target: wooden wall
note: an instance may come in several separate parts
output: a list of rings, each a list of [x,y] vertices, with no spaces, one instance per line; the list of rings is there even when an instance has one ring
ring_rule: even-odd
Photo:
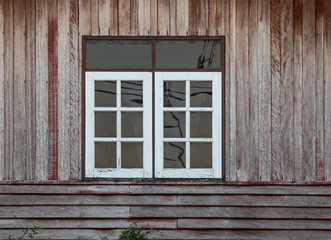
[[[331,1],[325,0],[155,0],[0,0],[0,181],[75,181],[81,179],[82,161],[82,122],[81,97],[82,35],[226,35],[226,110],[225,181],[300,182],[331,181],[331,67]]]

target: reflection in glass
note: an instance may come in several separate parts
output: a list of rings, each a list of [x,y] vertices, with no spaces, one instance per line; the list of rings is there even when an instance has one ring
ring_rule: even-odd
[[[185,160],[186,159],[185,152],[185,142],[165,142],[164,145],[164,168],[185,168],[186,163]]]
[[[212,168],[212,143],[200,142],[191,142],[190,145],[190,168]]]
[[[185,137],[185,112],[164,112],[164,137],[167,138],[171,138],[169,137],[176,138],[181,138]]]
[[[139,142],[122,142],[121,145],[121,167],[124,168],[143,168],[143,143]]]
[[[164,81],[164,107],[185,107],[185,81]]]
[[[156,40],[156,68],[161,69],[214,69],[218,69],[221,67],[220,48],[220,40]]]
[[[95,137],[116,137],[116,112],[95,112]]]
[[[122,121],[121,125],[121,129],[122,137],[143,137],[143,116],[142,112],[122,112],[121,115],[121,121]]]
[[[124,69],[128,68],[132,69],[151,68],[151,41],[147,40],[86,40],[86,67],[92,69]]]
[[[212,82],[210,81],[190,81],[190,106],[193,107],[212,107]]]
[[[116,143],[114,142],[95,142],[95,168],[116,168]]]
[[[141,81],[121,81],[121,106],[124,107],[142,107],[143,105],[143,82]]]
[[[95,107],[116,107],[116,81],[95,81]]]
[[[190,132],[190,137],[193,138],[211,138],[212,136],[212,113],[210,112],[191,112],[190,115],[190,122],[191,120],[190,127],[191,127]]]

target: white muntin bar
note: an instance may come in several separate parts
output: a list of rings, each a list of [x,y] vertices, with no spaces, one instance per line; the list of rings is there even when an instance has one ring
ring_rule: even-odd
[[[116,98],[117,116],[117,140],[120,138],[121,138],[121,109],[120,111],[121,105],[121,80],[117,80],[116,87],[117,85]],[[116,151],[116,156],[117,168],[120,169],[121,167],[121,142],[119,141],[117,141]]]

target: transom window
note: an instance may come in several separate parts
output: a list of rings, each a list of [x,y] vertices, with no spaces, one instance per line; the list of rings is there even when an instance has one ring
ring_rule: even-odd
[[[218,38],[202,39],[188,39],[184,38],[175,40],[158,38],[140,38],[133,40],[119,38],[113,39],[94,39],[94,37],[85,37],[85,127],[85,178],[222,178],[222,81],[224,41]]]

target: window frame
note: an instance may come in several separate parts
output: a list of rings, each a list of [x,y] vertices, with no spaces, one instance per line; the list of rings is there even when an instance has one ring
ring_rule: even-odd
[[[152,175],[151,180],[156,179],[161,179],[155,177],[156,173],[155,164],[155,114],[154,115],[155,107],[155,73],[158,72],[220,72],[221,74],[221,142],[221,158],[220,165],[222,170],[220,178],[211,178],[214,180],[224,180],[226,166],[225,161],[226,154],[225,147],[225,36],[96,36],[86,35],[82,37],[82,66],[81,70],[82,82],[82,147],[81,145],[82,153],[82,170],[81,172],[83,181],[91,179],[96,180],[99,178],[94,176],[93,178],[86,176],[85,165],[85,148],[86,150],[85,141],[85,125],[86,127],[85,119],[86,115],[85,102],[85,73],[90,71],[97,72],[152,72],[152,96],[153,100],[152,104],[153,112],[152,123],[153,121],[152,132],[152,141],[153,145],[152,160]],[[152,44],[151,59],[152,57],[152,68],[148,68],[134,69],[130,68],[112,69],[95,69],[86,67],[86,40],[151,40]],[[179,69],[155,68],[155,44],[156,40],[200,40],[219,40],[221,44],[220,49],[221,65],[219,68],[207,69]],[[134,180],[141,179],[134,177],[126,177],[124,176],[119,178],[115,177],[102,177],[101,180],[120,180],[118,179]],[[174,180],[175,178],[162,178],[163,180],[170,179]],[[178,180],[183,180],[183,178],[178,178]],[[192,178],[184,178],[188,180]]]

